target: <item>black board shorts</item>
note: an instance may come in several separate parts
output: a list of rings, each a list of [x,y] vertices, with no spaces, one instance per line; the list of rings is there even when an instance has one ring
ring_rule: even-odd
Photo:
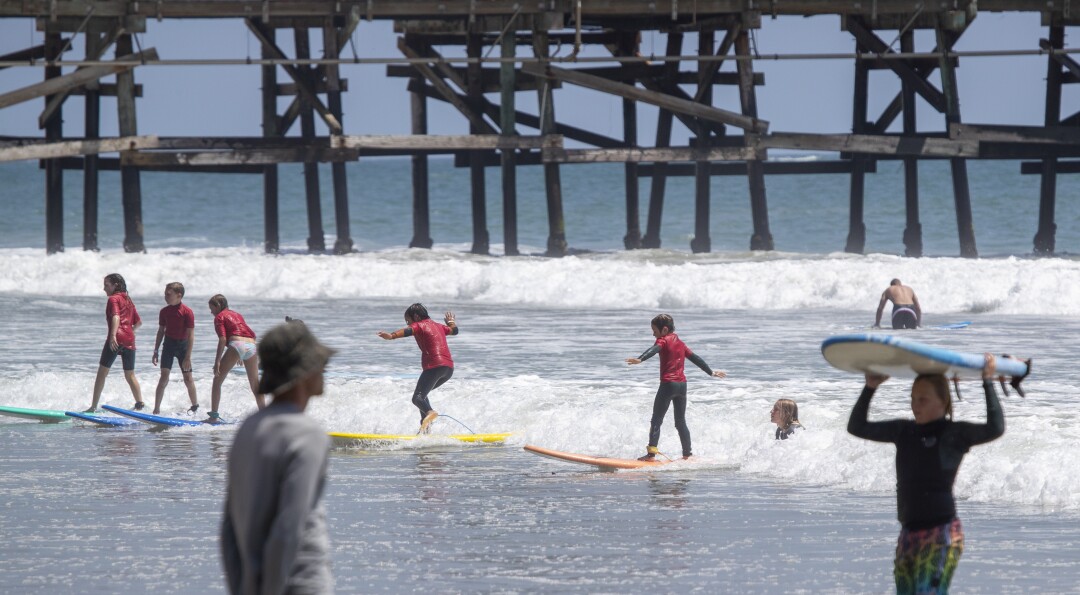
[[[118,351],[113,351],[110,347],[108,341],[105,341],[99,363],[102,367],[111,368],[117,357],[121,358],[123,368],[126,372],[135,370],[135,357],[136,353],[134,349],[130,349],[120,346]]]

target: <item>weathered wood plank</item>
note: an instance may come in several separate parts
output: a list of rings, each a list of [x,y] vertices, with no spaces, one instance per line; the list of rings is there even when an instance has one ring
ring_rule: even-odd
[[[93,66],[83,69],[0,95],[0,108],[6,107],[45,96],[58,94],[81,86],[109,75],[130,71],[136,68],[137,64],[113,64],[115,65]],[[158,55],[155,48],[150,48],[140,53],[135,53],[118,58],[117,62],[131,62],[145,60],[158,60]]]
[[[49,159],[69,156],[116,152],[129,150],[158,148],[160,139],[155,135],[125,137],[90,140],[72,140],[57,142],[45,142],[21,145],[0,147],[0,162],[27,160]]]
[[[105,35],[103,39],[93,44],[93,50],[85,59],[89,61],[94,61],[99,60],[106,51],[110,47],[115,43],[120,34],[124,31],[122,27],[116,25]],[[73,89],[69,89],[60,92],[50,98],[45,108],[39,116],[38,123],[40,128],[44,128],[47,122],[66,99]],[[84,70],[88,67],[80,67],[76,71]],[[89,35],[96,35],[94,32]]]
[[[321,147],[298,147],[290,148],[242,151],[184,152],[141,152],[123,153],[121,157],[121,165],[126,166],[155,168],[180,166],[267,165],[283,163],[341,162],[358,160],[358,151],[351,149],[332,149]]]
[[[749,117],[744,115],[647,90],[562,68],[551,66],[545,67],[539,64],[529,63],[522,66],[523,71],[536,76],[547,76],[584,87],[645,103],[713,122],[735,126],[742,129],[762,133],[768,131],[768,121]]]
[[[780,132],[761,136],[755,145],[761,148],[777,148],[822,151],[839,151],[869,154],[951,157],[979,157],[979,142],[975,140],[956,140],[921,136],[915,137],[851,134],[809,134]]]
[[[503,150],[526,149],[559,148],[563,146],[563,135],[554,134],[543,136],[464,135],[348,135],[331,137],[331,147],[336,148],[377,149],[453,150],[484,149],[498,149]]]
[[[636,148],[610,149],[562,149],[549,147],[542,150],[543,162],[556,163],[593,163],[616,162],[634,163],[647,162],[737,161],[745,161],[765,158],[765,153],[754,147],[716,147],[705,149],[692,147]]]
[[[887,61],[892,70],[902,79],[912,85],[916,92],[941,113],[945,113],[947,109],[945,97],[943,93],[931,84],[910,64],[903,60],[895,59]],[[847,30],[855,37],[858,42],[872,52],[887,55],[895,53],[889,46],[870,30],[858,19],[853,18],[846,21]]]
[[[851,160],[827,160],[823,161],[762,161],[764,175],[797,175],[820,174],[850,174],[856,166]],[[738,162],[714,162],[709,164],[709,176],[745,176],[747,173],[745,164]],[[664,166],[664,175],[671,177],[693,177],[696,173],[696,164],[678,163],[669,163]],[[655,167],[651,164],[638,165],[638,175],[646,177],[652,177]],[[863,171],[872,173],[876,171],[876,162],[870,160],[861,166]]]
[[[1057,161],[1055,165],[1056,170],[1056,174],[1073,174],[1080,173],[1080,161],[1075,160],[1071,161]],[[1041,175],[1043,172],[1043,161],[1025,161],[1021,163],[1020,173],[1026,175]]]
[[[955,140],[967,140],[1003,142],[1063,144],[1080,144],[1080,128],[997,125],[978,125],[954,123],[949,126],[949,137]]]

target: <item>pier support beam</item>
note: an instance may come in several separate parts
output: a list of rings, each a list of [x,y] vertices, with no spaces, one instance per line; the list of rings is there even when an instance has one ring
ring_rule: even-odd
[[[952,172],[954,197],[961,257],[977,258],[978,256],[974,232],[966,160],[962,158],[951,158],[950,165]],[[954,63],[948,56],[948,52],[942,52],[942,57],[938,59],[946,110],[946,126],[961,122],[959,98]],[[936,28],[937,43],[939,48],[949,47],[946,30],[939,24]]]
[[[642,241],[640,227],[639,184],[638,163],[627,162],[624,166],[625,200],[626,216],[626,233],[623,239],[625,248],[629,250],[642,248]],[[625,143],[629,146],[637,146],[637,117],[636,102],[624,97],[622,104],[623,128],[624,132],[623,136]],[[634,56],[637,52],[639,31],[627,31],[621,33],[617,55],[624,56]]]
[[[543,163],[549,228],[546,255],[563,257],[567,251],[567,243],[565,233],[565,223],[563,211],[560,171],[558,163]],[[538,94],[539,104],[540,132],[542,136],[555,133],[555,119],[552,88],[552,80],[542,76],[539,81]],[[547,27],[539,26],[533,30],[533,43],[535,56],[543,60],[549,57],[549,41]]]
[[[264,223],[264,249],[267,254],[275,254],[279,252],[280,246],[279,217],[279,169],[277,164],[263,165]],[[273,65],[261,65],[262,130],[264,137],[273,138],[280,136],[282,132],[279,128],[279,122],[277,112],[277,66]],[[274,51],[264,43],[261,47],[261,55],[263,59],[273,59]],[[276,31],[267,27],[266,34],[271,43],[275,42]]]
[[[844,252],[859,254],[864,253],[866,233],[864,219],[865,177],[867,158],[862,154],[856,153],[851,156],[852,168],[850,180],[849,213],[849,229]],[[867,126],[869,67],[865,60],[857,57],[855,61],[853,114],[852,132],[857,135],[865,133]],[[860,43],[856,41],[856,52],[861,56],[867,49]]]
[[[643,248],[661,248],[660,236],[666,185],[666,175],[667,163],[658,161],[653,167],[653,174],[650,189],[650,198],[645,237],[642,242]],[[674,112],[661,108],[658,115],[655,148],[670,147]],[[679,61],[669,61],[664,63],[664,75],[662,79],[662,89],[667,90],[673,88],[676,84],[679,65]],[[671,30],[668,34],[665,56],[681,55],[683,42],[683,33]]]
[[[490,250],[490,239],[486,223],[487,219],[486,200],[486,180],[482,157],[478,152],[469,152],[473,234],[473,243],[471,251],[474,254],[488,254]],[[478,119],[484,116],[472,106],[478,106],[483,99],[482,75],[480,62],[470,62],[467,67],[466,92],[470,101],[469,109]],[[480,34],[468,33],[466,43],[467,56],[472,59],[480,59],[482,50],[482,40]],[[470,123],[470,134],[479,134],[486,131]]]
[[[923,250],[921,227],[919,211],[918,160],[913,157],[904,157],[905,203],[906,223],[903,235],[903,242],[905,246],[905,256],[921,258]],[[902,80],[903,128],[904,136],[914,136],[916,132],[916,95],[913,84],[906,80]],[[901,53],[914,53],[914,31],[908,30],[901,35]]]
[[[130,253],[145,252],[143,223],[141,208],[141,174],[137,167],[123,165],[123,153],[121,153],[121,168],[122,198],[125,224],[124,251]],[[117,85],[118,125],[120,136],[137,136],[134,70],[127,70],[116,74]],[[123,34],[116,40],[116,57],[131,55],[133,51],[132,34]]]
[[[322,222],[320,185],[318,163],[307,159],[303,165],[309,236],[307,240],[309,252],[325,252],[325,236]],[[305,93],[297,96],[300,101],[300,112],[301,134],[308,144],[314,144],[315,132],[314,107],[313,102]],[[310,58],[310,45],[309,32],[306,27],[294,27],[296,58],[301,60]],[[306,81],[299,75],[295,83],[302,86]]]
[[[693,253],[707,253],[711,251],[710,216],[710,204],[711,196],[709,162],[703,159],[695,162],[695,231],[690,246]],[[711,106],[713,95],[709,72],[710,64],[701,60],[698,64],[698,86],[696,97],[703,104]],[[715,32],[702,30],[698,36],[698,56],[712,55],[712,47],[715,40]],[[704,152],[712,145],[712,136],[709,128],[702,122],[698,122],[697,135],[693,142]]]
[[[500,151],[503,201],[503,218],[504,252],[506,256],[520,255],[518,242],[516,178],[517,151],[510,149]],[[516,72],[515,63],[506,61],[500,64],[500,133],[507,137],[516,136],[515,123],[515,102]],[[516,40],[513,34],[504,35],[501,46],[501,56],[505,59],[516,57]]]
[[[774,244],[769,224],[767,201],[763,163],[758,159],[747,161],[747,168],[753,224],[753,234],[750,241],[750,250],[774,250]],[[754,120],[758,120],[758,113],[754,81],[753,62],[748,59],[738,60],[737,67],[739,76],[740,98],[743,114]],[[736,53],[740,57],[749,58],[751,54],[748,29],[741,29],[735,40]],[[748,130],[744,136],[747,143],[753,142],[754,136]]]
[[[410,248],[419,248],[430,249],[433,243],[430,233],[429,180],[428,156],[423,153],[414,153],[411,158],[413,195],[413,236],[409,244]],[[413,135],[423,136],[428,134],[427,103],[426,95],[416,92],[410,92],[411,116],[411,131]],[[417,84],[423,84],[424,77],[418,74],[411,80]],[[412,40],[406,37],[406,43],[412,46]]]
[[[345,163],[341,161],[331,162],[331,169],[334,197],[336,239],[334,247],[334,254],[347,254],[353,251],[353,242],[350,231],[349,204]],[[342,104],[340,70],[338,64],[328,64],[324,66],[328,109],[343,127],[343,111]],[[336,58],[340,56],[339,33],[331,19],[323,28],[324,56]]]
[[[64,251],[63,225],[63,170],[59,159],[50,159],[45,161],[46,179],[46,253],[52,254]],[[47,31],[45,37],[46,60],[58,60],[61,56],[64,42],[60,32]],[[62,108],[57,108],[45,123],[45,136],[50,141],[58,141],[62,139]],[[60,67],[49,66],[44,69],[44,76],[46,80],[60,77],[62,73]],[[46,107],[53,96],[45,97]]]
[[[1034,239],[1034,252],[1038,254],[1049,255],[1055,252],[1056,227],[1055,218],[1057,169],[1058,163],[1056,158],[1049,157],[1041,160],[1041,173],[1038,229]],[[1062,66],[1053,55],[1048,55],[1044,124],[1048,127],[1056,127],[1061,125]],[[1050,49],[1060,49],[1064,47],[1064,26],[1050,26],[1048,45]]]
[[[98,154],[87,154],[83,163],[83,250],[88,251],[98,251],[99,159]],[[85,135],[87,139],[100,139],[100,84],[95,82],[86,85],[84,93],[84,113]],[[85,36],[86,56],[99,56],[104,50],[105,41],[97,31],[91,30]]]

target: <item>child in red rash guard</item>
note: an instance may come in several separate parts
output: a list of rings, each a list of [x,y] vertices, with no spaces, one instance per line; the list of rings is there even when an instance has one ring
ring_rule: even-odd
[[[636,358],[628,358],[624,360],[630,365],[636,365],[658,353],[660,354],[661,384],[655,396],[647,452],[640,460],[652,460],[659,451],[657,447],[662,423],[670,404],[674,404],[675,423],[681,442],[684,460],[692,455],[690,434],[685,418],[687,388],[684,367],[685,360],[689,359],[710,376],[723,379],[726,375],[723,371],[714,371],[698,356],[693,353],[675,334],[673,318],[667,314],[662,314],[653,318],[651,322],[653,334],[656,339],[655,344]]]
[[[386,340],[413,336],[422,352],[422,366],[423,370],[414,390],[412,402],[420,411],[421,422],[420,431],[425,433],[433,421],[438,417],[438,413],[433,410],[427,396],[430,391],[440,386],[452,377],[454,364],[446,340],[446,335],[455,335],[459,332],[452,312],[448,311],[444,315],[445,325],[437,323],[431,319],[426,308],[421,303],[415,303],[407,309],[404,316],[407,326],[390,333],[380,330],[377,335]]]
[[[135,330],[141,326],[141,319],[127,292],[126,282],[120,274],[114,273],[104,277],[103,288],[108,297],[106,316],[108,327],[108,335],[99,362],[99,367],[95,381],[91,406],[85,412],[96,412],[106,378],[117,356],[121,358],[125,378],[134,397],[136,410],[140,410],[145,406],[141,396],[141,388],[134,372],[135,356]]]

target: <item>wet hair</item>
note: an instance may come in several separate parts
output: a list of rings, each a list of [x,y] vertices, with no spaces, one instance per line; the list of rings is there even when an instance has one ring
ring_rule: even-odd
[[[172,282],[167,284],[165,289],[179,295],[182,298],[185,294],[185,289],[182,283],[178,282]]]
[[[425,320],[430,318],[429,314],[425,306],[420,303],[415,303],[410,305],[405,312],[405,317],[414,320]]]
[[[675,328],[674,322],[672,316],[668,314],[661,314],[654,317],[651,321],[651,325],[662,331],[666,326],[669,330],[669,332],[674,332]]]
[[[105,279],[117,287],[117,291],[127,293],[127,288],[125,279],[118,273],[112,273],[105,276]]]
[[[921,381],[927,382],[932,388],[935,395],[944,403],[946,417],[952,421],[953,414],[952,410],[951,393],[948,379],[942,374],[919,374],[912,383],[913,389],[915,384]]]
[[[792,426],[803,427],[798,418],[798,408],[796,402],[790,399],[778,399],[774,405],[774,408],[779,408],[781,422],[779,428],[786,429]]]
[[[228,305],[227,298],[221,294],[217,294],[210,298],[208,303],[213,306],[221,310],[225,310],[228,309]]]
[[[890,285],[902,285],[901,281],[897,278],[895,278],[891,280]]]

